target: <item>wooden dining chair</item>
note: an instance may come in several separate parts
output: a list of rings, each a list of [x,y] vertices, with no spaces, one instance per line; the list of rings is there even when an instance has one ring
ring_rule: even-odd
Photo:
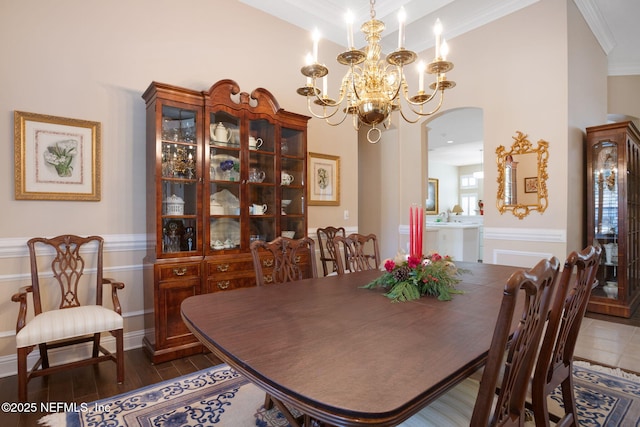
[[[315,255],[315,243],[313,239],[306,237],[298,239],[292,239],[284,237],[279,237],[269,242],[258,240],[252,242],[250,246],[256,277],[257,286],[274,283],[281,283],[317,277],[317,271]],[[279,400],[267,393],[265,399],[264,408],[268,410],[272,408],[274,404],[287,419],[291,425],[311,425],[311,417],[301,414],[297,417]]]
[[[380,261],[379,249],[376,234],[370,234],[366,235],[353,233],[346,237],[337,235],[333,239],[334,251],[339,254],[342,247],[344,254],[344,261],[341,256],[336,258],[337,262],[338,274],[341,275],[347,272],[352,272],[379,269]]]
[[[468,425],[474,427],[499,426],[523,426],[525,415],[525,401],[543,330],[548,313],[559,268],[559,260],[554,257],[549,260],[543,260],[530,270],[516,272],[508,280],[503,292],[503,297],[486,362],[480,382],[471,378],[466,379],[445,393],[418,413],[400,425],[403,427],[455,425]],[[525,300],[519,323],[511,336],[518,294],[522,294]],[[499,392],[496,396],[496,388],[499,384]]]
[[[279,237],[269,242],[258,240],[251,243],[250,247],[258,286],[273,283],[280,283],[299,280],[306,278],[317,278],[317,271],[315,255],[315,242],[310,238],[306,237],[298,239],[292,239],[284,237]],[[266,250],[267,255],[263,255]]]
[[[559,281],[532,380],[531,397],[536,427],[550,426],[550,415],[548,407],[548,396],[560,385],[565,415],[555,425],[560,426],[577,426],[578,422],[573,382],[573,356],[577,339],[599,265],[602,252],[602,247],[589,246],[578,253],[574,251],[567,257]]]
[[[322,264],[324,276],[337,271],[337,262],[336,257],[340,253],[336,254],[335,247],[333,243],[333,238],[339,235],[346,238],[346,230],[342,227],[335,227],[329,226],[322,228],[318,228],[316,233],[318,241],[318,245],[320,250],[320,260]]]
[[[123,320],[117,291],[124,288],[124,284],[103,276],[103,238],[98,236],[83,237],[72,235],[62,235],[52,238],[32,238],[27,243],[30,255],[31,283],[12,296],[12,301],[20,303],[16,331],[18,386],[18,396],[21,401],[27,400],[27,384],[32,378],[52,374],[63,370],[110,360],[115,362],[117,382],[122,384],[124,376]],[[92,341],[92,353],[91,358],[50,366],[48,350]],[[115,355],[100,344],[101,332],[108,332],[115,337]],[[27,365],[27,355],[38,346],[40,357],[29,371]],[[110,285],[111,297],[113,308],[103,306],[103,285]],[[51,259],[48,272],[40,270],[38,260]],[[95,304],[81,304],[84,295],[95,295]],[[30,298],[32,302],[34,317],[27,322],[27,314]]]

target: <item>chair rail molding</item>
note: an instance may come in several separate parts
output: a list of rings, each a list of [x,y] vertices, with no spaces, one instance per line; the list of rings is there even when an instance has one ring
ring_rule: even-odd
[[[567,235],[566,229],[549,229],[527,228],[512,228],[490,227],[484,227],[484,240],[497,240],[520,241],[538,242],[559,243],[566,243]]]
[[[147,234],[113,234],[109,235],[101,235],[104,239],[104,252],[143,251],[147,249],[149,238]],[[16,238],[0,238],[0,258],[14,258],[25,257],[29,255],[26,243],[31,237],[20,237]]]

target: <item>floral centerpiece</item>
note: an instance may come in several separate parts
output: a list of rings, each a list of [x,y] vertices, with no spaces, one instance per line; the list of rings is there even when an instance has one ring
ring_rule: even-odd
[[[438,300],[445,301],[451,300],[453,294],[462,294],[462,291],[455,289],[455,285],[461,281],[459,277],[465,270],[458,268],[449,256],[443,257],[435,251],[426,256],[407,255],[400,252],[394,259],[387,259],[384,263],[385,274],[364,286],[364,288],[372,288],[383,287],[387,289],[386,296],[396,302],[415,300],[426,295],[436,296]]]

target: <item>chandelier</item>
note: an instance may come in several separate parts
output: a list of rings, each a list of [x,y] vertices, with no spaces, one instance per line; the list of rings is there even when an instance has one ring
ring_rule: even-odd
[[[309,111],[314,117],[323,119],[333,126],[339,125],[351,114],[354,127],[357,131],[361,125],[367,125],[371,127],[367,133],[368,142],[375,143],[381,139],[381,126],[387,130],[391,124],[391,112],[398,111],[404,120],[410,123],[416,123],[421,117],[436,113],[442,105],[445,90],[455,87],[455,82],[446,79],[446,73],[453,68],[453,63],[446,60],[448,49],[445,41],[441,39],[442,26],[437,19],[434,31],[436,36],[435,57],[433,61],[426,65],[422,61],[418,64],[419,86],[417,93],[411,97],[404,73],[404,67],[416,61],[418,54],[404,48],[404,26],[405,16],[404,9],[399,10],[399,21],[398,49],[386,56],[386,60],[381,59],[383,54],[379,43],[385,26],[383,22],[375,19],[375,0],[370,0],[370,19],[360,27],[368,44],[361,50],[355,48],[353,42],[352,19],[348,16],[348,50],[338,55],[337,62],[349,67],[341,82],[338,98],[334,99],[327,95],[327,77],[329,70],[325,65],[318,63],[318,46],[319,36],[316,31],[313,38],[313,54],[308,54],[306,64],[300,70],[307,79],[306,85],[298,89],[297,93],[306,97]],[[435,74],[435,80],[429,85],[430,93],[426,93],[424,87],[424,73]],[[437,100],[437,104],[432,111],[424,111],[424,106],[432,100]],[[322,79],[322,91],[317,84],[319,79]],[[407,109],[415,114],[404,114]]]

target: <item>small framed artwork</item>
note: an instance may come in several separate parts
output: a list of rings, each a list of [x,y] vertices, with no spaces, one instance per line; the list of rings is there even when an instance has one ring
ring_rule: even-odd
[[[427,185],[427,196],[426,203],[425,214],[438,214],[438,208],[439,210],[438,201],[438,183],[439,185],[438,179],[430,178],[429,177]]]
[[[54,200],[99,201],[101,196],[100,189],[100,162],[101,156],[100,138],[101,124],[97,122],[15,111],[14,116],[14,156],[15,200]]]
[[[525,193],[537,193],[538,191],[538,178],[536,177],[525,177],[524,180]]]
[[[308,205],[333,205],[338,206],[340,202],[340,160],[339,156],[335,156],[315,153],[309,153],[308,160],[308,176],[309,194]]]

